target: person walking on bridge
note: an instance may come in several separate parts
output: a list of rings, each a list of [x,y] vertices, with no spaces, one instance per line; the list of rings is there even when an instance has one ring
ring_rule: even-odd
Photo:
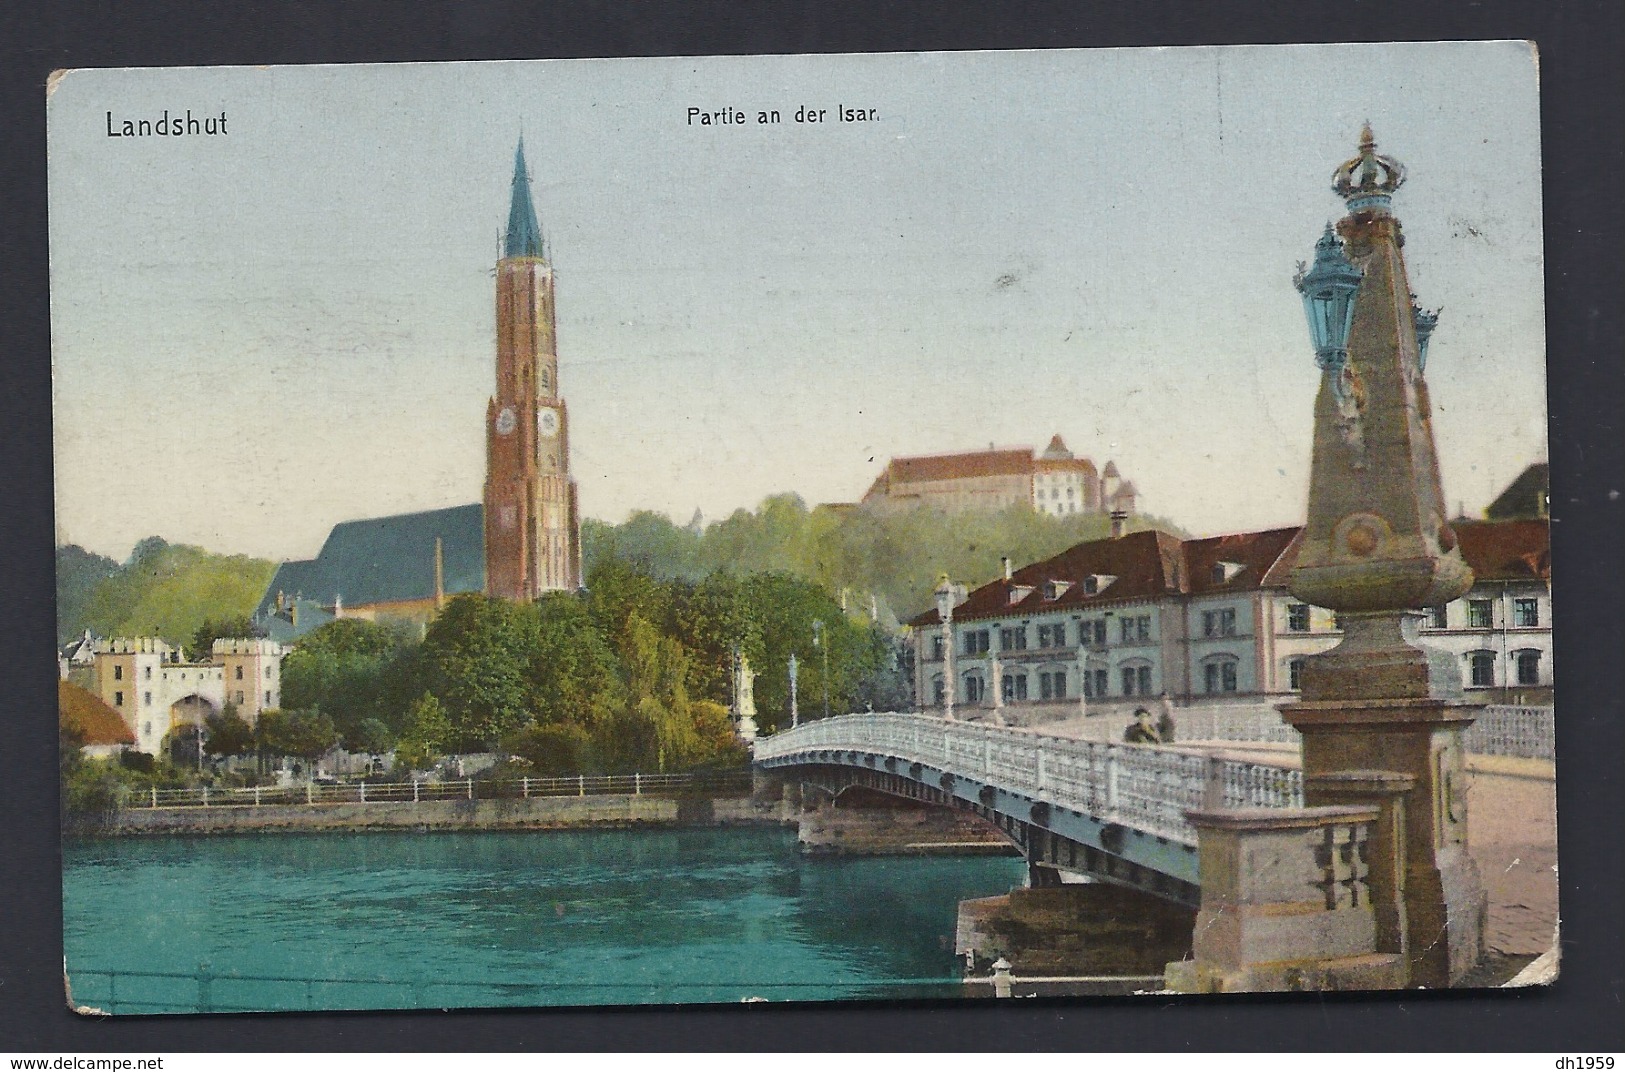
[[[1162,742],[1152,721],[1149,711],[1144,708],[1140,708],[1135,711],[1134,717],[1135,721],[1126,728],[1124,735],[1124,742],[1130,744],[1157,744]]]

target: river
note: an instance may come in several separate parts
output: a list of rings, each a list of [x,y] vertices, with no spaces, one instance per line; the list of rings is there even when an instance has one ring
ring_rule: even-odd
[[[785,827],[489,833],[371,833],[76,840],[65,845],[63,929],[75,1003],[118,1013],[472,1007],[902,998],[960,995],[953,939],[958,900],[1001,893],[1022,882],[1022,861],[1003,857],[803,858]]]

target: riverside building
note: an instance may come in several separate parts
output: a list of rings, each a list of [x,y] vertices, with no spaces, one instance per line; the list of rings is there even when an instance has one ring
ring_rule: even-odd
[[[966,594],[953,610],[950,642],[936,609],[912,619],[917,698],[924,709],[943,707],[947,691],[945,645],[954,644],[955,712],[961,718],[991,717],[996,707],[1008,722],[1033,722],[1151,704],[1165,692],[1174,704],[1249,703],[1289,698],[1298,692],[1305,657],[1333,647],[1343,636],[1336,615],[1290,596],[1285,582],[1296,561],[1300,527],[1189,540],[1152,529],[1079,544],[1052,558],[1014,570]],[[1496,703],[1550,704],[1553,684],[1549,533],[1543,520],[1457,521],[1452,523],[1476,582],[1464,597],[1425,611],[1423,642],[1450,651],[1460,663],[1468,694]]]

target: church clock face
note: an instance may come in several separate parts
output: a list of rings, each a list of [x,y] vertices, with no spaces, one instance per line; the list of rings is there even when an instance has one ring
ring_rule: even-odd
[[[497,416],[495,424],[495,430],[499,435],[506,436],[512,434],[516,426],[516,416],[512,407],[504,407]]]
[[[538,409],[537,422],[538,433],[545,438],[552,438],[558,434],[559,426],[559,416],[555,410],[546,407]]]

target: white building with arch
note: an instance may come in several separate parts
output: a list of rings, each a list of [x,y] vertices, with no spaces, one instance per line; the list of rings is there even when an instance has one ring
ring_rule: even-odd
[[[190,725],[201,726],[206,718],[223,710],[228,702],[235,705],[239,716],[252,727],[262,711],[280,707],[281,661],[285,651],[276,641],[259,638],[223,638],[215,641],[208,662],[185,661],[183,651],[156,637],[117,638],[96,644],[90,689],[124,719],[135,738],[135,750],[157,755],[173,728]]]

